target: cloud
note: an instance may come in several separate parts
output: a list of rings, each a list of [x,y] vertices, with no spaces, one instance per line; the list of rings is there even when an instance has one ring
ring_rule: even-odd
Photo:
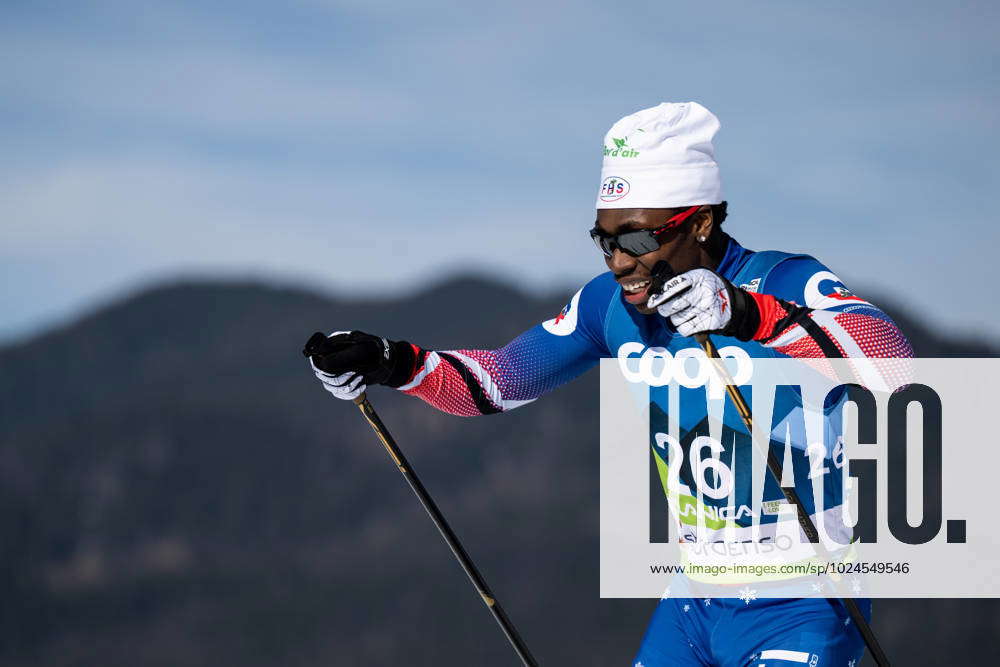
[[[0,18],[0,257],[5,262],[7,330],[29,327],[150,277],[187,272],[258,273],[304,279],[336,289],[400,289],[458,266],[481,266],[513,277],[529,288],[582,282],[601,268],[584,233],[592,221],[601,135],[618,116],[666,99],[699,99],[723,118],[717,148],[734,216],[728,226],[747,246],[808,250],[846,276],[890,293],[915,293],[936,304],[927,317],[943,322],[997,322],[979,308],[978,297],[928,277],[927,265],[974,282],[989,280],[985,249],[998,238],[990,198],[997,185],[997,84],[992,74],[998,9],[990,4],[884,3],[877,6],[827,7],[785,1],[762,7],[730,1],[707,8],[663,2],[616,6],[590,2],[521,2],[484,6],[455,3],[349,2],[135,3],[4,5]],[[391,258],[391,270],[371,268],[382,256]]]

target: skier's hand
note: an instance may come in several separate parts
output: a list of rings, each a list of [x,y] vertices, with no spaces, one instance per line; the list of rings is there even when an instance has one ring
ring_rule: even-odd
[[[368,384],[383,384],[396,387],[406,383],[411,375],[415,356],[412,346],[404,341],[397,342],[358,331],[339,331],[327,336],[318,331],[308,340],[302,352],[308,357],[314,373],[323,384],[325,389],[338,398],[351,401],[365,391]]]
[[[751,339],[759,323],[759,313],[755,301],[744,291],[709,269],[698,268],[671,278],[665,285],[661,293],[651,296],[647,303],[647,307],[656,309],[659,314],[669,319],[677,331],[684,337],[702,333],[715,333],[747,341]]]
[[[337,398],[343,400],[353,400],[366,391],[367,387],[361,374],[351,372],[335,375],[326,373],[315,366],[311,358],[310,363],[315,375],[323,385],[324,389]]]

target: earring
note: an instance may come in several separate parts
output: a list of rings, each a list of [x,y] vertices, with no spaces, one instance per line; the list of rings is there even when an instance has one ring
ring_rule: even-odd
[[[703,243],[706,241],[706,237],[703,235],[702,235],[698,237],[698,241]]]

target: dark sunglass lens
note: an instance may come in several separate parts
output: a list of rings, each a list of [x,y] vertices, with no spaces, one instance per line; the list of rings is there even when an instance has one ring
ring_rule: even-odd
[[[637,256],[649,253],[655,251],[659,248],[659,243],[655,236],[650,232],[646,230],[640,230],[619,235],[618,242],[623,250],[633,256]]]

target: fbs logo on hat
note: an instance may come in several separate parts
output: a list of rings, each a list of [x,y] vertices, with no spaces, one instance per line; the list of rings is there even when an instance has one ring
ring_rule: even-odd
[[[628,181],[622,178],[613,176],[606,177],[602,184],[600,196],[601,201],[608,202],[615,201],[623,198],[628,194],[630,187]]]

